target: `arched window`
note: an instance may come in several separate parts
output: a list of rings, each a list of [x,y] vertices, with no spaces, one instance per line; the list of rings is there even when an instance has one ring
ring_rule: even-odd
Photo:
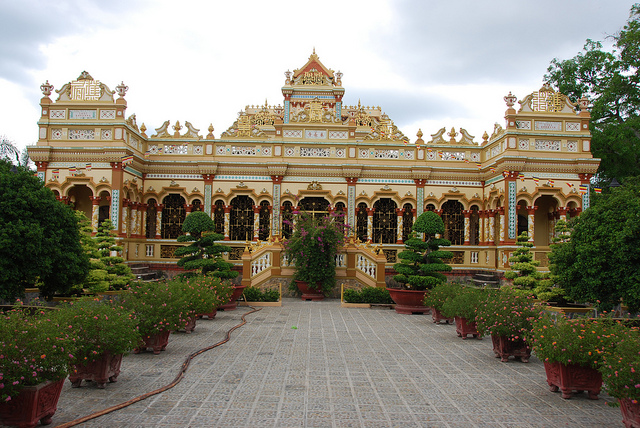
[[[145,231],[145,236],[149,239],[153,239],[156,237],[157,221],[157,204],[155,199],[149,199],[147,203]]]
[[[396,212],[397,204],[389,198],[382,198],[374,203],[373,226],[373,234],[372,239],[374,243],[387,244],[396,243],[397,223],[397,216]]]
[[[517,236],[524,232],[528,232],[528,212],[526,208],[526,202],[522,201],[517,206]]]
[[[473,205],[471,208],[471,212],[469,221],[469,225],[470,245],[479,245],[480,219],[479,213],[479,209],[477,205]]]
[[[291,236],[293,229],[293,209],[291,201],[285,201],[281,207],[282,223],[282,231],[283,237],[287,239]]]
[[[449,240],[454,245],[462,245],[464,242],[464,226],[463,205],[459,202],[455,200],[445,202],[442,206],[443,212],[442,217],[445,227],[445,233],[444,238]]]
[[[177,239],[178,236],[182,235],[182,225],[186,215],[186,211],[184,207],[185,203],[185,199],[181,196],[177,194],[170,194],[163,199],[164,208],[162,212],[162,218],[161,233],[163,239]]]
[[[110,218],[110,195],[108,191],[102,191],[100,194],[100,198],[98,216],[98,223],[101,224],[105,220]]]
[[[403,209],[402,218],[403,216],[402,231],[402,240],[405,241],[409,239],[412,235],[413,217],[413,209],[411,205],[412,204],[404,204]]]
[[[267,240],[270,235],[270,206],[268,201],[263,201],[260,203],[259,222],[259,240]]]
[[[436,209],[435,205],[430,203],[431,204],[427,204],[425,208],[425,211],[434,211]]]
[[[300,206],[302,210],[311,215],[315,218],[319,218],[327,216],[328,212],[329,202],[325,199],[321,197],[304,197],[300,202]]]
[[[225,213],[224,209],[225,205],[223,200],[216,200],[214,204],[213,214],[213,218],[215,226],[215,233],[224,235],[225,231],[224,232]]]
[[[356,212],[356,235],[359,240],[363,242],[366,242],[368,238],[367,228],[368,224],[368,220],[367,207],[366,203],[361,202],[363,203],[359,203]]]
[[[253,238],[254,212],[253,208],[254,202],[252,199],[245,195],[241,195],[234,198],[231,202],[230,225],[230,239],[237,241],[251,241]]]
[[[203,211],[203,207],[201,202],[199,199],[195,199],[192,203],[192,212],[201,211]]]
[[[339,202],[335,204],[335,208],[334,212],[335,218],[336,223],[341,223],[344,227],[345,222],[346,210],[345,204],[343,202]]]

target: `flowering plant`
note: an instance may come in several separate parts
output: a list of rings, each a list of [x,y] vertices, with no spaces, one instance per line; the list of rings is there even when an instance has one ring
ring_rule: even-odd
[[[294,213],[292,236],[284,241],[285,253],[290,265],[291,263],[297,268],[293,279],[307,282],[309,287],[315,289],[319,284],[325,293],[329,292],[335,285],[335,272],[336,264],[335,260],[338,249],[344,245],[345,237],[348,227],[342,220],[344,214],[336,214],[320,217],[316,217],[306,212]]]
[[[489,290],[477,308],[476,315],[477,328],[479,333],[483,335],[487,334],[498,336],[504,336],[515,339],[521,339],[525,333],[530,333],[533,319],[540,317],[540,310],[536,305],[531,296],[526,296],[514,291],[510,288],[504,288],[499,290]]]
[[[195,275],[197,276],[175,279],[169,282],[169,286],[178,297],[184,309],[185,314],[189,316],[211,312],[212,310],[225,303],[230,299],[232,292],[232,286],[226,281],[222,281],[218,278],[211,275]]]
[[[101,302],[96,299],[84,299],[59,306],[59,310],[55,312],[56,317],[65,330],[72,332],[77,336],[75,357],[73,363],[82,365],[97,360],[106,352],[115,355],[127,353],[138,345],[141,339],[137,326],[137,322],[131,310],[126,310],[116,302]]]
[[[460,284],[454,283],[443,283],[436,286],[427,293],[426,292],[425,297],[423,303],[425,306],[434,308],[439,311],[441,310],[446,301],[456,296],[460,291],[462,287]]]
[[[187,322],[188,311],[178,289],[167,282],[137,282],[130,285],[128,292],[122,295],[120,300],[123,308],[134,312],[140,334],[144,337],[150,336],[163,331],[174,331],[184,326]]]
[[[616,338],[614,347],[606,349],[602,356],[602,364],[599,369],[603,376],[603,380],[607,393],[611,396],[620,399],[629,399],[636,403],[640,400],[640,333],[637,328],[624,328],[619,331]]]
[[[541,360],[551,363],[556,362],[567,365],[576,364],[574,365],[588,366],[598,369],[602,362],[604,352],[614,351],[616,337],[624,327],[618,323],[608,318],[585,318],[569,319],[562,317],[555,319],[550,314],[544,314],[543,316],[533,321],[531,331],[527,339],[531,348]]]
[[[76,335],[71,331],[59,325],[52,310],[41,309],[36,314],[30,315],[23,309],[17,308],[0,315],[0,398],[2,402],[10,401],[23,387],[36,385],[48,381],[58,381],[66,377],[70,370],[76,349]]]
[[[459,317],[464,318],[471,322],[475,321],[476,311],[479,304],[484,298],[486,290],[464,286],[459,288],[454,296],[446,300],[442,306],[441,310],[441,314],[448,318]]]

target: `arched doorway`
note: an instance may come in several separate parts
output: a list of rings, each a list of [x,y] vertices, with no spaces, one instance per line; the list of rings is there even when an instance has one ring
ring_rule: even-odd
[[[186,216],[185,203],[185,199],[181,196],[177,194],[170,194],[163,199],[164,208],[162,212],[162,218],[161,233],[163,239],[177,239],[178,236],[182,235],[182,225]]]
[[[538,207],[534,216],[534,244],[536,247],[541,246],[549,246],[554,232],[555,218],[555,213],[557,209],[557,201],[553,196],[547,195],[543,195],[535,200],[534,205]]]
[[[68,192],[69,201],[72,206],[75,210],[83,212],[88,219],[92,219],[92,202],[91,198],[93,194],[92,190],[88,186],[84,185],[74,185]]]
[[[445,231],[444,238],[449,240],[452,245],[462,245],[464,242],[464,226],[463,205],[459,202],[455,200],[446,201],[442,206],[443,212],[442,217],[445,227]]]
[[[385,244],[391,244],[396,243],[397,225],[397,215],[396,213],[397,205],[391,198],[382,198],[374,203],[373,226],[373,233],[372,240],[374,243]]]
[[[240,195],[231,200],[230,225],[230,239],[237,241],[249,241],[253,240],[254,212],[254,201],[248,196],[244,195]]]

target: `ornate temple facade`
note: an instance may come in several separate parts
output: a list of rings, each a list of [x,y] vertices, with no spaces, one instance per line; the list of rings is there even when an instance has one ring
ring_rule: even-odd
[[[122,83],[113,90],[85,72],[55,91],[50,83],[43,84],[38,144],[29,148],[30,158],[37,163],[38,175],[59,198],[92,218],[94,231],[103,219],[111,219],[123,244],[126,261],[159,266],[175,265],[174,251],[184,218],[194,211],[206,211],[215,222],[216,229],[233,249],[228,258],[239,264],[248,242],[271,241],[286,237],[291,231],[288,221],[296,207],[315,212],[339,211],[353,228],[354,241],[374,244],[390,268],[410,233],[414,219],[427,209],[442,215],[455,258],[450,260],[455,272],[504,271],[519,232],[528,231],[536,258],[545,266],[556,220],[576,215],[589,206],[590,178],[600,163],[590,153],[589,114],[585,100],[578,106],[546,85],[519,100],[512,93],[504,97],[506,109],[504,126],[496,123],[492,133],[476,141],[467,131],[443,128],[426,138],[420,130],[415,140],[407,137],[379,107],[343,104],[342,74],[325,67],[314,52],[301,68],[285,73],[282,105],[247,106],[231,126],[216,139],[211,125],[207,134],[188,123],[167,121],[152,132],[127,113],[126,86]]]

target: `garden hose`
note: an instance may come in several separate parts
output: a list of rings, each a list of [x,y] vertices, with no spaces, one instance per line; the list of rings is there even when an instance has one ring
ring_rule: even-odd
[[[189,355],[183,363],[179,372],[171,383],[158,389],[133,398],[129,400],[102,410],[57,426],[57,428],[65,428],[74,426],[105,415],[114,411],[122,409],[140,401],[144,400],[150,397],[166,391],[177,385],[183,378],[187,370],[192,359],[200,354],[217,347],[229,341],[232,332],[246,323],[245,316],[260,310],[250,306],[252,310],[242,315],[242,322],[233,327],[227,331],[225,339],[215,344],[197,351]]]

